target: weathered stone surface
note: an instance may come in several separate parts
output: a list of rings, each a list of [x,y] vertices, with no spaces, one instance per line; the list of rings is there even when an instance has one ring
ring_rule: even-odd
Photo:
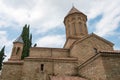
[[[21,80],[22,70],[22,66],[23,68],[22,62],[18,63],[20,62],[15,62],[11,63],[11,61],[9,64],[9,62],[5,64],[4,65],[2,70],[1,79],[2,80]]]
[[[59,62],[56,63],[55,61],[54,66],[54,74],[57,75],[76,75],[77,73],[77,68],[76,70],[77,66],[76,68],[77,63],[68,63],[70,62],[62,63],[57,63]]]
[[[32,47],[30,50],[30,57],[68,57],[69,55],[69,49],[55,48],[42,48],[36,47]]]
[[[77,43],[74,43],[70,50],[70,56],[77,57],[79,61],[79,64],[82,64],[83,63],[90,58],[96,54],[97,54],[95,50],[96,48],[99,52],[99,50],[113,50],[113,47],[109,44],[104,41],[103,41],[98,38],[93,34],[90,35],[90,36],[83,38],[85,39],[81,39],[77,41],[75,42]]]
[[[105,75],[106,73],[107,80],[120,80],[120,55],[115,55],[117,56],[113,55],[106,55],[108,56],[103,56],[102,59],[103,64],[105,71]]]
[[[105,74],[104,67],[102,62],[102,58],[100,57],[96,57],[96,58],[92,60],[87,62],[87,63],[84,64],[79,67],[79,75],[88,79],[89,80],[107,80]]]
[[[120,54],[116,53],[111,53],[113,54],[109,53],[106,53],[108,54],[104,53],[100,54],[100,53],[96,55],[92,58],[87,61],[83,64],[79,66],[79,75],[89,79],[92,80],[119,80],[120,78]]]

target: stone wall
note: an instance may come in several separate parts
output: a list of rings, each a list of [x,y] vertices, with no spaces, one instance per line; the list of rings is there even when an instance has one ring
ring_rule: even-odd
[[[82,64],[83,63],[90,58],[96,54],[96,52],[95,47],[98,51],[101,50],[113,50],[113,47],[104,41],[100,39],[95,37],[96,36],[89,36],[88,38],[81,40],[79,40],[75,43],[74,44],[71,48],[70,51],[70,56],[77,57],[78,57],[79,61],[79,64]]]
[[[114,52],[111,56],[110,54],[104,55],[102,56],[103,64],[105,69],[105,73],[107,78],[107,80],[120,80],[120,54],[116,54]]]
[[[69,49],[65,49],[55,48],[44,48],[34,47],[30,49],[30,57],[68,57],[69,55]]]
[[[51,53],[52,49],[48,48],[42,48],[34,47],[30,49],[30,57],[51,57],[53,55]]]
[[[51,74],[52,74],[53,69],[52,71],[53,67],[52,62],[41,61],[37,60],[36,61],[32,60],[28,60],[24,62],[23,70],[21,71],[23,71],[22,76],[22,80],[46,80],[47,75],[46,77],[46,75]],[[41,64],[44,64],[44,68],[42,71],[41,68]]]
[[[79,75],[88,79],[93,80],[119,80],[120,78],[120,54],[116,53],[104,53],[100,54],[100,53],[96,55],[92,58],[87,61],[81,65],[79,67],[78,72],[79,70]]]
[[[58,57],[56,58],[60,57],[64,58],[69,56],[69,49],[52,49],[52,57]]]
[[[54,74],[57,75],[72,75],[72,76],[77,74],[77,63],[73,62],[74,63],[64,62],[55,62],[54,65]]]
[[[89,60],[85,63],[81,65],[80,65],[78,70],[79,76],[81,76],[89,80],[106,80],[106,75],[105,77],[104,69],[102,61],[102,58],[98,55],[95,56],[95,57]]]
[[[77,39],[68,38],[65,43],[64,46],[65,49],[70,49],[70,48],[72,45]]]
[[[0,80],[21,80],[22,67],[22,63],[20,62],[11,62],[13,63],[9,62],[5,62],[7,63],[4,63],[1,76],[2,79]]]
[[[76,69],[77,59],[75,58],[51,58],[53,57],[49,58],[39,58],[29,57],[25,59],[23,67],[22,80],[35,80],[33,79],[39,80],[37,79],[44,80],[42,79],[46,80],[49,74],[50,75],[74,75],[76,74],[76,70],[75,67]],[[44,65],[43,70],[41,70],[41,65]],[[36,76],[37,75],[39,76]]]

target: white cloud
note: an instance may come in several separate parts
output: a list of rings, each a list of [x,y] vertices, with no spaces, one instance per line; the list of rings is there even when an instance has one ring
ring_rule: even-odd
[[[12,1],[6,0],[2,0],[4,3],[10,7],[12,7],[16,9],[17,8],[22,8],[20,7],[24,8],[31,9],[34,7],[32,6],[36,4],[35,0],[28,0],[30,1],[26,0],[10,0]],[[31,4],[32,4],[32,5],[31,6]]]
[[[119,0],[113,1],[109,0],[103,1],[105,0],[92,0],[92,1],[88,3],[89,0],[82,1],[76,0],[75,1],[71,0],[67,1],[51,0],[15,0],[7,1],[9,0],[1,0],[0,3],[1,7],[0,8],[0,13],[4,14],[4,18],[5,17],[3,21],[0,20],[0,27],[4,25],[4,27],[9,26],[7,25],[12,25],[13,29],[14,28],[17,26],[12,24],[10,24],[14,21],[20,25],[21,25],[21,27],[26,23],[31,25],[32,29],[36,31],[37,33],[41,33],[46,32],[51,29],[53,29],[58,26],[62,24],[64,17],[72,6],[73,3],[79,10],[80,10],[85,12],[88,16],[89,21],[91,19],[97,18],[96,17],[101,14],[103,15],[103,18],[99,21],[101,22],[97,22],[96,27],[96,33],[102,36],[109,35],[107,34],[115,30],[118,27],[114,27],[119,21],[119,19],[114,18],[117,14],[119,17],[120,12],[120,8],[119,6],[120,2]],[[108,30],[106,26],[110,26],[110,28]],[[114,20],[116,22],[112,23],[110,22]],[[18,28],[17,28],[16,29],[20,29]],[[102,33],[101,31],[102,28]]]
[[[62,35],[49,35],[38,39],[36,43],[37,43],[37,46],[44,47],[56,47],[54,48],[58,47],[61,47],[62,48],[65,42],[65,37]]]
[[[93,19],[100,15],[102,15],[102,17],[100,21],[96,23],[96,28],[95,33],[101,36],[104,36],[113,35],[114,32],[115,34],[115,30],[120,26],[118,26],[120,22],[120,5],[119,7],[120,1],[119,0],[111,2],[110,0],[105,0],[107,1],[102,1],[98,3],[98,2],[93,5],[94,8],[91,8],[89,14],[90,12],[89,17],[91,19]]]
[[[92,23],[96,25],[95,29],[97,29],[93,32],[95,32],[99,35],[104,36],[114,34],[116,34],[115,30],[118,28],[118,23],[120,23],[120,8],[119,3],[120,5],[120,0],[113,1],[109,0],[90,0],[92,1],[86,0],[46,0],[0,0],[0,31],[2,28],[4,27],[8,29],[10,28],[17,29],[17,32],[25,23],[26,25],[26,23],[31,25],[31,29],[33,34],[38,33],[42,34],[43,32],[47,32],[52,29],[56,28],[57,26],[61,26],[62,23],[63,25],[63,20],[67,13],[70,9],[72,6],[72,4],[81,11],[87,14],[88,18],[88,20],[95,19],[98,15],[102,15],[103,16],[101,20],[98,22],[94,23]],[[60,35],[53,35],[45,36],[42,38],[37,39],[36,41],[38,44],[38,46],[49,47],[62,47],[65,41],[65,37]],[[11,36],[8,36],[9,32],[4,31],[0,32],[0,47],[5,44],[5,45],[9,47],[9,50],[7,51],[9,54],[12,46],[12,40],[8,40],[10,39],[6,38]],[[17,25],[15,24],[14,23],[14,22],[18,24]],[[87,27],[91,27],[93,26],[89,26]]]
[[[47,2],[43,0],[38,1],[34,1],[30,0],[32,1],[23,0],[19,1],[20,0],[13,0],[9,1],[5,0],[5,1],[3,0],[1,2],[0,0],[0,5],[1,5],[0,9],[0,13],[3,14],[4,14],[4,20],[2,16],[2,21],[0,21],[1,22],[1,26],[5,25],[4,26],[4,27],[8,26],[10,24],[14,21],[20,25],[22,26],[27,23],[27,24],[31,24],[31,27],[37,31],[38,32],[45,32],[49,30],[50,29],[54,28],[59,25],[62,24],[63,18],[61,18],[62,12],[63,12],[61,7],[61,11],[58,6],[53,4],[54,3],[50,3],[52,2],[48,0]],[[17,26],[15,25],[11,26],[14,28]],[[6,24],[5,22],[2,22],[6,20]],[[60,3],[54,2],[58,4]],[[18,27],[17,29],[19,29]]]
[[[11,44],[11,42],[7,40],[7,35],[6,31],[0,31],[0,43],[1,45],[0,46],[5,45],[7,46]]]

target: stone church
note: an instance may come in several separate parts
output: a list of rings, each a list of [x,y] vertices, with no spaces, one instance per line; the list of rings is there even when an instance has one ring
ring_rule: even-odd
[[[72,7],[72,8],[65,17],[64,20],[65,27],[66,31],[66,41],[63,48],[55,48],[35,47],[31,47],[30,50],[30,55],[23,60],[21,60],[21,56],[24,43],[23,42],[22,37],[18,37],[13,43],[13,47],[10,59],[6,62],[4,62],[3,68],[1,76],[1,80],[120,80],[120,51],[116,50],[113,49],[113,43],[93,33],[89,34],[88,33],[86,22],[87,22],[87,16],[83,13],[74,7]]]

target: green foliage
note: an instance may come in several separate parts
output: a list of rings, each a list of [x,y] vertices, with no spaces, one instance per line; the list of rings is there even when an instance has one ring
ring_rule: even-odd
[[[1,49],[0,54],[0,71],[2,69],[2,65],[3,61],[5,58],[4,49],[5,51],[5,46]]]
[[[32,34],[30,34],[29,25],[26,24],[23,28],[22,33],[21,35],[24,43],[23,50],[22,54],[21,59],[25,59],[24,58],[29,56],[29,50],[32,44]]]

